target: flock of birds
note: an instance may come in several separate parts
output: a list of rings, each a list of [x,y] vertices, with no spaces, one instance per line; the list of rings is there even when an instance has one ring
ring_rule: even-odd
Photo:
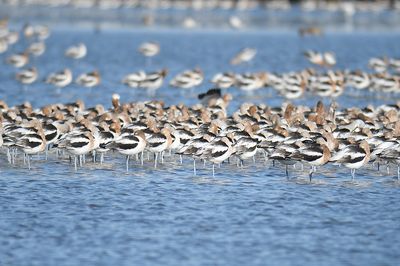
[[[32,155],[55,151],[57,158],[63,158],[67,155],[74,164],[75,169],[85,163],[87,156],[92,155],[93,161],[102,164],[105,155],[113,152],[126,156],[126,170],[129,171],[129,160],[133,155],[143,163],[145,153],[154,155],[154,167],[163,162],[165,156],[179,156],[181,163],[184,156],[193,160],[193,170],[196,175],[196,161],[210,162],[214,173],[214,165],[235,159],[239,168],[245,161],[263,158],[285,165],[286,176],[289,177],[289,166],[299,164],[312,166],[309,174],[310,182],[316,167],[328,164],[338,164],[350,168],[352,178],[356,169],[367,166],[371,162],[377,165],[396,165],[400,177],[400,104],[338,110],[334,101],[327,109],[320,101],[315,108],[285,104],[277,108],[261,105],[244,104],[230,116],[226,110],[232,94],[223,94],[221,90],[236,87],[248,91],[269,87],[274,88],[287,98],[294,99],[301,97],[307,90],[323,97],[336,97],[342,94],[345,87],[392,93],[400,92],[400,60],[386,57],[369,59],[369,66],[376,72],[330,70],[337,63],[333,52],[308,51],[303,54],[313,64],[325,71],[321,72],[310,68],[302,71],[279,74],[269,72],[247,73],[218,73],[210,81],[218,88],[199,95],[200,103],[193,106],[179,105],[165,106],[162,101],[152,101],[121,104],[119,94],[114,94],[112,98],[112,108],[108,109],[101,105],[87,108],[81,100],[70,104],[51,104],[35,110],[28,102],[18,106],[9,107],[4,101],[0,101],[0,145],[6,152],[9,163],[15,164],[20,153],[30,169]],[[6,56],[6,63],[18,68],[26,67],[32,57],[42,56],[46,49],[45,40],[51,35],[47,26],[34,26],[27,24],[22,30],[22,35],[30,41],[24,52]],[[151,73],[140,71],[126,75],[121,81],[128,86],[154,91],[162,86],[169,70],[164,69]],[[171,86],[184,89],[190,89],[200,85],[205,80],[202,69],[196,68],[179,74],[169,81]],[[0,21],[0,53],[6,53],[11,46],[18,42],[20,33],[9,29],[7,19]],[[66,87],[74,81],[72,71],[67,68],[61,71],[49,74],[44,81],[59,88]],[[76,76],[75,82],[81,86],[92,87],[100,85],[102,75],[97,71]],[[245,48],[231,59],[231,65],[248,64],[257,55],[257,49]],[[38,71],[35,66],[16,72],[16,80],[27,85],[37,81]],[[88,51],[86,44],[80,43],[65,50],[65,56],[78,60],[84,59]],[[149,59],[160,53],[160,45],[151,41],[143,44],[137,50]]]
[[[305,58],[320,69],[308,68],[298,72],[276,73],[265,71],[253,73],[245,73],[223,72],[215,74],[210,81],[214,87],[225,89],[235,87],[245,91],[252,91],[267,87],[275,89],[279,94],[288,99],[297,99],[309,93],[323,97],[335,98],[343,94],[346,88],[379,93],[400,93],[400,59],[384,57],[380,58],[370,58],[369,67],[373,69],[372,73],[359,70],[334,70],[330,68],[336,65],[336,55],[332,52],[320,52],[309,50],[304,53]],[[37,57],[43,55],[46,49],[45,41],[50,35],[50,30],[47,26],[38,25],[34,26],[27,24],[22,28],[22,34],[26,39],[31,40],[23,52],[7,55],[6,62],[18,69],[23,68],[16,73],[16,79],[25,86],[37,82],[39,75],[38,68],[34,66],[25,68],[29,63],[31,57]],[[47,75],[45,82],[53,85],[58,88],[65,88],[73,82],[85,87],[94,87],[100,84],[102,80],[101,73],[97,71],[80,74],[74,80],[72,69],[67,68]],[[120,81],[127,86],[145,90],[153,94],[157,89],[161,88],[169,70],[165,68],[154,72],[146,72],[142,70],[125,75]],[[184,70],[169,81],[170,86],[183,89],[191,89],[201,85],[205,79],[204,72],[199,68]],[[20,32],[9,30],[7,18],[0,22],[0,54],[5,53],[19,40]],[[253,48],[244,48],[230,60],[230,65],[250,64],[257,54],[257,50]],[[83,60],[88,52],[87,46],[82,42],[65,49],[65,56],[77,60]],[[152,58],[160,53],[160,44],[153,42],[145,42],[138,47],[138,51],[147,58]]]
[[[214,173],[214,165],[227,161],[236,160],[237,166],[241,168],[246,160],[268,160],[285,165],[286,176],[290,177],[288,167],[297,164],[312,166],[309,175],[310,181],[317,167],[329,164],[343,165],[350,169],[353,179],[355,170],[373,163],[377,165],[397,165],[399,179],[400,169],[400,102],[394,105],[383,105],[378,107],[352,108],[338,110],[334,102],[326,108],[321,101],[313,108],[298,106],[289,103],[275,109],[265,105],[244,104],[231,115],[227,115],[226,108],[232,98],[231,94],[221,94],[221,90],[213,89],[199,95],[200,103],[193,106],[177,105],[165,106],[162,101],[154,101],[130,103],[120,103],[119,95],[114,94],[112,98],[112,108],[107,109],[102,105],[86,108],[81,100],[68,104],[51,104],[35,110],[28,102],[18,106],[9,107],[4,101],[0,102],[1,147],[6,151],[9,163],[15,164],[19,154],[23,154],[24,163],[31,167],[31,156],[36,154],[54,152],[58,158],[73,158],[75,169],[85,163],[85,156],[91,155],[94,162],[104,163],[104,156],[113,152],[126,156],[126,170],[129,171],[129,159],[134,156],[143,163],[145,152],[150,159],[150,154],[154,154],[154,167],[163,162],[166,155],[173,158],[177,156],[190,158],[193,162],[193,170],[196,175],[196,161],[210,162]]]
[[[228,10],[232,9],[239,10],[252,10],[258,8],[265,8],[271,10],[287,10],[293,7],[290,0],[188,0],[99,0],[11,0],[3,0],[6,4],[13,5],[22,5],[26,4],[33,5],[42,5],[54,7],[68,6],[76,8],[95,8],[106,9],[129,8],[160,9],[167,9],[172,8],[179,9],[210,10],[217,9]],[[300,8],[305,11],[310,11],[321,10],[333,12],[344,12],[347,14],[352,14],[356,11],[366,11],[379,12],[387,9],[396,7],[393,1],[388,0],[372,1],[324,1],[320,0],[312,1],[308,0],[306,1],[297,1]]]

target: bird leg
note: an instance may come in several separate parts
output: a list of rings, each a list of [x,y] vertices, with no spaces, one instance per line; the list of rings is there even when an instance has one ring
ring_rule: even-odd
[[[74,166],[76,172],[77,170],[77,157],[75,154],[74,159]],[[70,158],[71,158],[71,157],[70,156]]]
[[[10,150],[11,149],[7,148],[7,159],[10,164],[13,163],[11,161],[11,157]]]
[[[286,163],[285,168],[285,172],[287,180],[289,180],[288,166]]]
[[[27,157],[28,169],[30,170],[31,169],[30,160],[30,155],[28,154],[25,156]]]
[[[196,161],[197,160],[193,159],[193,172],[195,176],[196,174]]]
[[[353,180],[354,182],[355,174],[355,168],[351,169],[352,182]]]
[[[212,172],[214,178],[215,176],[215,165],[213,162],[212,167]]]
[[[309,174],[309,180],[311,183],[312,179],[312,176],[315,170],[315,166],[313,166],[312,165],[311,170]]]
[[[126,172],[130,171],[129,170],[129,157],[131,156],[127,155],[126,158]]]

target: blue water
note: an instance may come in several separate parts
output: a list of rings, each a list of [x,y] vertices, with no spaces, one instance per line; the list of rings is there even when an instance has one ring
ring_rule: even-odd
[[[286,180],[283,168],[257,157],[256,164],[248,160],[242,170],[237,168],[235,162],[227,163],[216,169],[216,176],[212,177],[210,165],[199,166],[197,176],[193,176],[191,160],[185,159],[181,166],[178,158],[167,156],[165,163],[154,169],[152,161],[145,161],[144,167],[132,160],[130,170],[126,174],[124,158],[108,153],[104,166],[88,162],[76,172],[67,159],[57,159],[53,153],[47,162],[42,156],[33,159],[31,171],[19,160],[16,165],[8,165],[5,154],[0,153],[0,265],[397,265],[400,260],[399,246],[400,240],[399,182],[394,178],[396,169],[377,169],[371,165],[356,172],[356,181],[351,181],[349,170],[332,166],[319,168],[312,183],[308,182],[308,169],[290,169],[290,179]],[[305,49],[334,50],[338,59],[337,68],[366,69],[368,57],[385,55],[393,57],[400,57],[400,34],[356,33],[328,33],[321,37],[300,38],[295,32],[268,32],[256,31],[249,33],[198,31],[191,35],[189,31],[165,30],[145,32],[140,30],[113,30],[96,31],[55,28],[48,40],[46,54],[30,63],[38,66],[41,81],[51,72],[71,67],[75,75],[96,69],[102,73],[103,81],[99,87],[87,89],[72,85],[59,91],[41,82],[25,87],[14,81],[15,69],[4,64],[0,65],[0,97],[12,105],[28,100],[36,107],[55,102],[69,102],[81,98],[89,106],[100,103],[109,107],[112,93],[120,93],[123,102],[162,98],[167,104],[196,104],[196,95],[212,86],[207,80],[201,87],[185,92],[164,85],[153,97],[144,91],[127,88],[119,82],[125,74],[141,69],[152,70],[168,67],[170,71],[167,82],[178,72],[196,66],[203,69],[208,81],[216,72],[232,70],[239,72],[265,70],[280,72],[300,69],[310,66],[301,54]],[[229,111],[235,110],[243,101],[280,105],[284,99],[269,89],[263,89],[249,95],[232,88],[234,98]],[[378,99],[367,94],[352,96],[351,91],[337,100],[341,107],[393,102],[395,96],[382,96]],[[247,46],[258,48],[258,53],[253,63],[238,67],[229,66],[229,60],[240,49]],[[86,42],[89,51],[86,59],[77,62],[63,57],[64,49],[75,42]],[[158,41],[161,46],[161,54],[148,62],[135,50],[142,41]],[[313,105],[317,98],[302,98],[294,103]],[[21,42],[12,51],[20,51],[27,45]],[[0,56],[2,62],[9,53]]]

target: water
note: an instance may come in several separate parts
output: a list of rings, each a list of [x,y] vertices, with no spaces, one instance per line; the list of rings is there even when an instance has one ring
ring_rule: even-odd
[[[283,168],[257,158],[257,163],[246,162],[243,169],[238,169],[233,161],[216,169],[216,176],[212,178],[210,165],[198,165],[198,176],[193,176],[191,160],[185,159],[181,166],[177,157],[167,157],[165,163],[154,169],[152,161],[146,161],[143,167],[133,160],[126,174],[124,158],[109,154],[106,158],[106,163],[101,166],[90,161],[76,172],[68,161],[56,159],[54,153],[47,162],[43,157],[33,159],[31,171],[19,160],[15,166],[7,164],[6,157],[2,152],[0,159],[0,265],[261,265],[396,265],[400,260],[398,246],[400,241],[399,182],[394,179],[395,169],[377,171],[372,165],[357,171],[355,182],[350,181],[350,171],[329,165],[318,170],[312,183],[308,182],[307,169],[290,169],[291,180],[286,180]],[[338,55],[338,68],[365,69],[369,57],[382,55],[400,57],[399,34],[357,33],[329,33],[321,37],[300,38],[293,32],[271,32],[255,31],[248,33],[200,31],[190,35],[188,31],[174,30],[157,30],[146,32],[139,30],[104,30],[99,32],[56,28],[47,42],[47,53],[30,64],[38,66],[41,80],[50,72],[70,66],[75,74],[98,69],[104,78],[100,87],[85,89],[73,85],[60,91],[40,82],[24,88],[14,80],[15,69],[4,64],[0,66],[0,97],[12,105],[28,100],[36,107],[55,102],[69,102],[81,98],[90,106],[100,103],[110,107],[111,93],[118,92],[123,102],[162,98],[167,104],[185,103],[192,104],[197,102],[196,95],[211,87],[207,81],[199,88],[186,92],[164,86],[153,97],[145,92],[124,87],[119,80],[127,73],[141,69],[152,70],[168,67],[170,71],[167,81],[179,71],[197,66],[203,69],[208,81],[216,72],[232,70],[239,72],[265,70],[281,72],[301,69],[308,66],[301,53],[306,49],[333,50]],[[233,88],[234,99],[229,111],[235,110],[243,101],[280,105],[283,99],[267,88],[248,95]],[[342,107],[393,102],[390,96],[377,99],[367,94],[349,98],[350,93],[337,100]],[[257,58],[250,65],[231,67],[228,60],[239,50],[246,46],[258,48]],[[63,57],[64,48],[81,41],[88,45],[88,57],[78,63]],[[135,51],[141,42],[150,40],[160,42],[161,54],[148,62]],[[314,105],[316,98],[302,98],[294,103]],[[21,51],[24,46],[21,42],[12,51]]]

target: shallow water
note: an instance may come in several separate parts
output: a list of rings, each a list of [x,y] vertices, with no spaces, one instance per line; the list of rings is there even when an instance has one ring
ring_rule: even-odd
[[[177,157],[167,157],[165,163],[154,169],[152,161],[145,161],[144,167],[133,160],[126,174],[124,158],[108,154],[104,166],[89,161],[76,172],[67,159],[59,160],[53,153],[47,162],[43,157],[33,159],[31,171],[20,160],[13,166],[8,164],[4,153],[0,156],[0,265],[71,265],[84,264],[107,265],[266,265],[395,265],[400,259],[398,245],[400,241],[399,183],[395,178],[395,169],[377,171],[371,166],[356,172],[356,181],[351,181],[349,170],[330,165],[318,170],[312,183],[308,182],[307,169],[290,169],[290,180],[286,180],[283,167],[257,158],[256,163],[246,162],[244,169],[238,169],[234,161],[216,168],[216,176],[212,177],[210,165],[198,165],[197,177],[192,174],[192,161],[186,158],[181,166]],[[233,70],[239,72],[265,70],[280,72],[300,69],[310,66],[303,57],[302,52],[307,49],[332,50],[338,55],[338,68],[365,69],[369,57],[385,55],[393,57],[400,57],[399,34],[357,33],[353,34],[331,33],[319,38],[313,37],[301,38],[290,32],[281,33],[256,31],[249,33],[202,31],[190,35],[188,31],[166,30],[146,32],[140,30],[102,31],[98,32],[60,28],[54,30],[48,42],[46,54],[34,60],[32,64],[38,66],[41,81],[50,72],[72,67],[74,74],[99,69],[104,79],[98,88],[86,89],[73,85],[60,91],[40,82],[24,88],[14,80],[15,69],[4,64],[0,66],[0,97],[12,105],[28,100],[36,107],[55,102],[69,102],[81,98],[90,106],[99,103],[109,106],[112,93],[120,93],[123,102],[150,99],[163,99],[167,104],[196,103],[196,95],[212,86],[206,81],[201,87],[185,92],[164,86],[152,97],[143,91],[128,88],[120,84],[120,79],[127,73],[141,69],[152,70],[168,67],[170,71],[167,81],[179,71],[197,66],[203,69],[208,81],[215,72]],[[229,111],[234,110],[245,101],[278,105],[284,100],[269,89],[263,89],[249,95],[232,88],[234,98]],[[378,99],[367,94],[353,96],[354,91],[337,99],[341,107],[393,102],[395,96],[382,96]],[[231,67],[228,60],[240,49],[247,46],[258,48],[258,53],[253,63],[238,67]],[[79,41],[85,42],[89,48],[88,57],[78,63],[63,57],[64,48]],[[142,41],[158,41],[161,46],[161,54],[148,62],[135,50]],[[317,98],[304,98],[294,102],[300,104],[314,105]],[[25,44],[19,43],[12,51],[21,51]]]

